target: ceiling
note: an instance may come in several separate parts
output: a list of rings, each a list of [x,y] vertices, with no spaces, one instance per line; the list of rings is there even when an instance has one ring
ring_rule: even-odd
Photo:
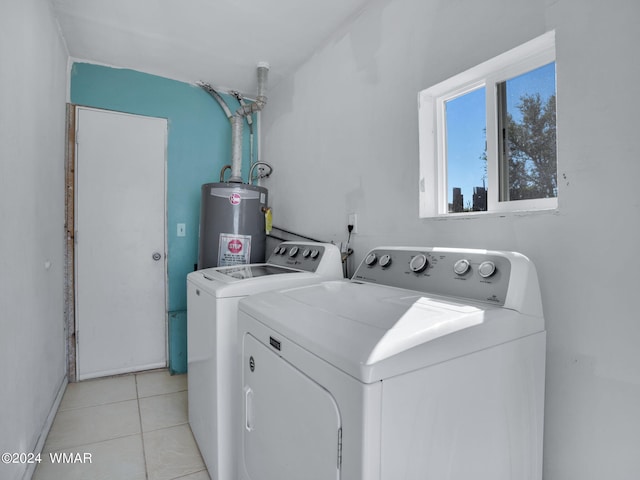
[[[250,95],[256,92],[256,65],[264,60],[270,64],[269,84],[273,85],[292,72],[318,49],[340,26],[359,13],[366,6],[367,0],[135,0],[50,0],[71,56],[75,59],[141,71],[191,83],[206,82],[221,90],[236,90]]]

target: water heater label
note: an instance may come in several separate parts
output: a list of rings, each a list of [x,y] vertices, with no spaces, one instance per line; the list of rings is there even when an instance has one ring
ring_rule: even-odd
[[[238,193],[232,193],[229,198],[230,203],[233,205],[239,205],[241,202],[241,195]]]
[[[227,266],[250,263],[251,239],[251,235],[239,235],[235,234],[221,233],[219,239],[218,266]]]

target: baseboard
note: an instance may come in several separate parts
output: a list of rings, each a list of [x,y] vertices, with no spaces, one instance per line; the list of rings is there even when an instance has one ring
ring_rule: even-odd
[[[137,365],[134,367],[129,367],[93,372],[86,374],[78,375],[78,380],[82,381],[113,376],[129,374],[133,374],[144,371],[167,368],[167,363],[165,359],[163,362],[158,362],[142,365]]]
[[[58,392],[43,426],[35,445],[31,451],[35,453],[41,453],[54,420],[68,383],[68,377],[65,375],[58,390]],[[31,462],[23,475],[23,480],[30,480],[34,473],[37,464]]]

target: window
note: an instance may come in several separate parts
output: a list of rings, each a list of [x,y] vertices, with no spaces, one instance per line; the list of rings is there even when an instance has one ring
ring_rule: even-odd
[[[420,149],[420,217],[466,213],[553,209],[557,207],[555,44],[554,32],[550,32],[523,45],[423,91],[419,95]]]

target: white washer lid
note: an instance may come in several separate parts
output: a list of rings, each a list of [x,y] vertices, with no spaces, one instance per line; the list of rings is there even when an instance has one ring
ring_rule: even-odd
[[[252,277],[238,278],[224,274],[222,270],[236,267],[213,267],[213,268],[192,272],[187,275],[187,280],[208,292],[212,293],[216,298],[224,298],[245,296],[270,290],[280,289],[322,281],[323,277],[311,272],[300,271],[287,268],[288,273],[281,273],[272,272],[272,274]],[[260,267],[266,264],[253,264],[249,267]]]
[[[327,281],[313,285],[270,292],[249,297],[240,302],[240,311],[265,324],[275,331],[364,383],[369,383],[440,362],[544,330],[543,318],[527,316],[508,309],[485,304],[456,301],[450,298],[425,295],[419,292],[378,285],[343,280]]]

